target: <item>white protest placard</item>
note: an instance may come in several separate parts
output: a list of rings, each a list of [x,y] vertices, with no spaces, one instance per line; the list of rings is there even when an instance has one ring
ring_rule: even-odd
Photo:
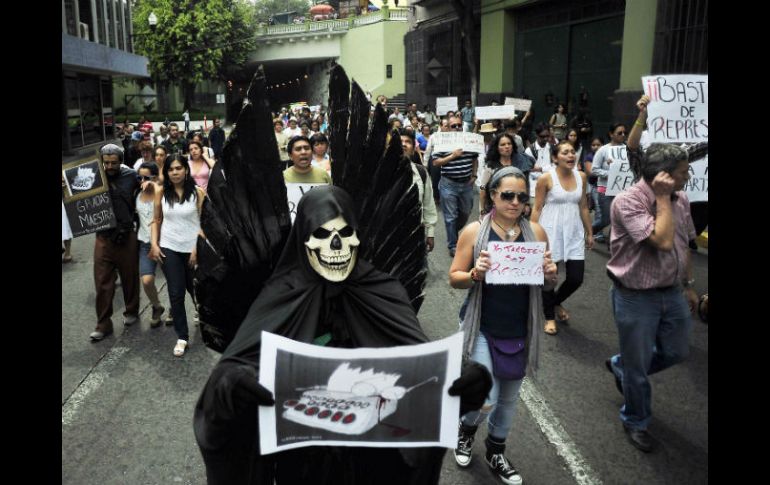
[[[301,183],[286,183],[288,204],[292,225],[296,217],[297,207],[299,201],[303,195],[317,186],[328,185],[324,183],[311,184]]]
[[[225,94],[217,94],[216,97],[216,103],[219,104],[224,104],[225,102]]]
[[[436,114],[441,116],[446,114],[450,111],[456,112],[458,109],[458,97],[436,97]]]
[[[610,166],[607,183],[606,196],[615,196],[629,188],[633,183],[634,175],[630,168],[630,164],[627,160],[616,163],[614,161]]]
[[[650,97],[647,122],[652,142],[702,142],[708,140],[708,75],[659,75],[642,77],[643,88],[646,95]]]
[[[423,344],[384,348],[330,348],[303,343],[262,331],[259,383],[274,394],[275,406],[258,406],[260,448],[263,455],[301,447],[322,445],[388,448],[405,448],[434,446],[455,448],[456,441],[460,399],[448,395],[448,389],[461,373],[463,332],[443,339]]]
[[[543,264],[546,242],[505,242],[493,241],[488,244],[487,250],[490,254],[491,266],[484,276],[487,284],[505,285],[510,284],[528,284],[540,285],[544,284]]]
[[[470,152],[482,154],[485,153],[485,149],[483,135],[469,132],[437,132],[430,136],[433,144],[433,153],[450,152],[458,148],[462,148],[466,152]]]
[[[616,195],[624,190],[633,183],[633,174],[630,168],[630,164],[628,160],[626,145],[606,145],[604,149],[606,159],[611,160],[607,182],[607,190],[605,195],[610,196]]]
[[[482,120],[505,119],[512,119],[515,115],[515,105],[497,105],[495,106],[477,106],[475,109],[475,115],[477,119]]]
[[[690,178],[686,184],[684,190],[690,202],[708,202],[708,155],[702,159],[698,160],[690,164],[689,169]]]
[[[529,100],[518,98],[505,97],[505,105],[513,105],[516,111],[521,111],[528,112],[531,107],[532,101],[533,100]]]

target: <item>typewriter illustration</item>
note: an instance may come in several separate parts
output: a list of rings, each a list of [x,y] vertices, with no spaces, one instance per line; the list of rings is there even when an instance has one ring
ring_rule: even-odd
[[[94,184],[96,176],[93,169],[85,167],[79,167],[77,176],[74,179],[71,185],[71,187],[77,190],[83,191],[91,189]]]
[[[431,382],[438,382],[438,378],[434,376],[409,388],[394,385],[401,376],[397,374],[376,373],[372,370],[362,371],[358,368],[351,368],[349,363],[343,363],[331,375],[326,386],[316,386],[312,388],[301,388],[296,391],[303,391],[299,398],[286,400],[283,404],[284,411],[282,416],[286,419],[303,425],[349,435],[359,435],[365,433],[396,411],[398,402],[407,393],[418,387]]]

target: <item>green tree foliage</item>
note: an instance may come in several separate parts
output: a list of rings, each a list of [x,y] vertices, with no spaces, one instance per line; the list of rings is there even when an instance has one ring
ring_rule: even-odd
[[[296,11],[299,16],[305,15],[313,4],[319,2],[312,2],[309,0],[256,0],[255,3],[256,15],[257,21],[266,22],[270,16],[279,13],[283,13],[289,11]]]
[[[190,110],[196,84],[204,80],[227,80],[229,74],[245,65],[254,40],[255,26],[253,21],[254,6],[246,0],[137,0],[132,11],[135,51],[149,59],[149,71],[154,82],[161,85],[176,83],[182,86],[185,98],[184,107]],[[148,19],[152,11],[159,21],[154,29],[149,26]]]

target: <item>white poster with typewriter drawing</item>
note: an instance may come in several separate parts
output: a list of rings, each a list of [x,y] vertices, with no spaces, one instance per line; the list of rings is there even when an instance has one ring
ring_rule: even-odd
[[[259,406],[260,446],[262,455],[307,446],[397,447],[402,448],[436,446],[455,448],[459,413],[459,397],[449,396],[448,389],[460,375],[462,352],[462,333],[424,344],[384,348],[330,348],[302,343],[262,331],[259,383],[274,394],[275,406]]]

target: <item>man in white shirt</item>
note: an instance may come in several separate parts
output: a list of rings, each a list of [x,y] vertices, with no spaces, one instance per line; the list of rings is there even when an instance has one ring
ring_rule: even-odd
[[[301,133],[301,129],[297,125],[297,119],[293,117],[289,119],[289,125],[283,132],[288,138],[289,140],[295,136],[299,136]]]

